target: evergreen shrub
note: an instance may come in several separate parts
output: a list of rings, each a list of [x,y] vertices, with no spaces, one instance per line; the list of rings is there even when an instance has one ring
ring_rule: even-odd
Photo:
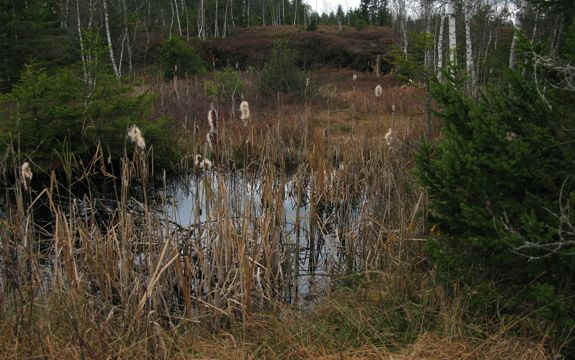
[[[15,143],[20,156],[31,158],[39,166],[49,166],[58,163],[58,153],[73,153],[77,159],[87,161],[95,154],[97,147],[101,145],[105,156],[115,160],[122,157],[125,146],[134,146],[126,142],[126,130],[134,123],[141,129],[147,144],[153,146],[155,159],[159,168],[171,169],[176,159],[176,150],[165,119],[146,120],[152,98],[148,95],[137,96],[131,93],[131,87],[123,85],[110,76],[102,73],[98,74],[94,86],[86,86],[80,74],[66,68],[50,73],[43,69],[32,65],[25,68],[18,83],[14,85],[12,91],[0,98],[0,103],[9,110],[5,113],[6,119],[0,125],[1,138],[0,145],[3,149],[10,143]]]
[[[180,37],[170,37],[162,46],[160,50],[160,60],[164,73],[164,77],[171,80],[174,76],[183,77],[198,74],[206,73],[206,65],[197,52],[190,44]]]
[[[447,73],[445,84],[434,83],[431,92],[441,110],[437,113],[443,122],[441,139],[434,143],[425,143],[420,149],[417,159],[417,176],[429,193],[430,205],[429,219],[433,230],[428,245],[429,254],[441,277],[449,283],[457,282],[470,287],[471,303],[479,309],[492,313],[517,312],[531,312],[566,329],[575,326],[575,308],[571,306],[575,288],[573,277],[575,270],[575,214],[573,207],[575,196],[575,143],[572,139],[575,126],[574,103],[564,103],[567,95],[563,92],[548,93],[547,98],[543,99],[534,82],[521,75],[520,71],[508,76],[504,84],[489,90],[478,101],[465,96],[459,83]],[[476,289],[492,289],[487,293]]]
[[[305,89],[305,73],[297,66],[296,59],[296,52],[292,49],[283,41],[277,41],[274,44],[270,58],[262,70],[259,80],[259,90],[266,96],[273,96],[278,92],[286,93],[291,92],[295,92],[303,96]]]

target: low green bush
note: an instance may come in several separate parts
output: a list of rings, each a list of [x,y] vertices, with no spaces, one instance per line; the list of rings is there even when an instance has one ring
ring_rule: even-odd
[[[130,150],[134,145],[127,141],[127,130],[133,123],[139,126],[148,145],[154,147],[154,155],[157,166],[171,170],[176,159],[176,150],[168,129],[166,119],[146,120],[152,98],[148,95],[135,96],[132,92],[131,87],[123,85],[107,74],[98,74],[94,84],[86,85],[79,74],[69,69],[65,69],[50,73],[36,66],[28,66],[23,72],[20,80],[9,93],[0,98],[2,105],[9,109],[5,115],[7,119],[0,124],[2,136],[0,143],[4,149],[9,144],[15,144],[19,156],[33,159],[34,163],[40,166],[53,167],[59,162],[59,153],[73,153],[76,158],[85,161],[89,160],[100,145],[107,158],[118,159],[123,155],[126,145]]]
[[[170,37],[162,46],[160,50],[160,60],[164,73],[165,79],[171,79],[175,76],[184,77],[191,75],[206,73],[206,65],[197,52],[190,44],[180,37]]]
[[[204,90],[207,96],[218,99],[228,99],[234,96],[238,96],[244,91],[244,83],[239,72],[231,68],[226,68],[222,70],[215,72],[212,80],[204,80]]]
[[[304,73],[296,64],[297,55],[295,51],[289,47],[286,42],[276,41],[274,45],[270,58],[262,70],[259,80],[259,90],[266,96],[273,96],[278,92],[286,93],[291,92],[295,92],[303,97],[305,90],[306,78]]]

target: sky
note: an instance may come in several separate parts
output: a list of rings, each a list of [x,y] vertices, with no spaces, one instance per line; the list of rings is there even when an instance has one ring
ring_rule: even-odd
[[[313,10],[318,12],[320,14],[324,12],[328,13],[333,10],[335,12],[338,5],[342,5],[343,10],[346,11],[350,8],[356,8],[359,6],[360,0],[305,0],[311,6]]]

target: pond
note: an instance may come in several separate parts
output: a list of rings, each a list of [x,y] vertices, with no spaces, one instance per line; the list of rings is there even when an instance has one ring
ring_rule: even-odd
[[[174,187],[172,194],[173,202],[167,212],[169,219],[183,228],[196,230],[192,240],[194,251],[212,255],[223,252],[238,253],[232,244],[238,244],[237,237],[246,237],[250,260],[256,267],[256,286],[261,287],[262,273],[274,268],[271,278],[274,285],[274,293],[284,301],[306,307],[318,296],[328,290],[331,277],[351,269],[344,238],[349,238],[351,234],[346,224],[359,223],[357,218],[361,215],[360,206],[352,207],[340,200],[320,199],[314,196],[313,181],[308,177],[280,175],[271,177],[251,176],[244,173],[224,174],[213,172],[207,172],[191,178],[187,182]],[[228,271],[235,266],[226,263]],[[185,247],[191,244],[180,244]]]

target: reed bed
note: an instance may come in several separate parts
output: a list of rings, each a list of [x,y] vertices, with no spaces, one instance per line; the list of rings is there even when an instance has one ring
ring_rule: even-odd
[[[210,149],[204,141],[209,128],[207,116],[212,100],[203,94],[201,78],[168,83],[150,81],[148,90],[157,94],[153,116],[171,116],[176,140],[188,146],[180,165],[184,176],[177,181],[156,181],[161,172],[154,168],[153,143],[123,154],[119,174],[102,171],[102,154],[96,154],[78,181],[101,181],[102,175],[114,184],[113,196],[102,200],[96,193],[73,194],[66,183],[51,174],[49,184],[40,188],[15,174],[16,183],[7,189],[7,199],[15,199],[2,222],[0,358],[42,357],[47,359],[168,358],[331,358],[335,352],[342,358],[380,358],[392,355],[399,360],[424,356],[426,345],[437,343],[429,331],[441,329],[446,351],[453,348],[455,356],[479,350],[476,343],[459,346],[454,339],[466,331],[455,301],[443,294],[430,273],[423,250],[425,231],[425,193],[416,185],[411,174],[416,146],[423,134],[423,117],[415,110],[424,103],[419,89],[384,88],[382,98],[373,96],[373,86],[359,81],[342,83],[327,98],[320,95],[299,102],[282,95],[269,105],[249,85],[243,95],[250,100],[250,122],[245,126],[239,115],[239,100],[217,99],[214,108],[218,113],[217,140]],[[300,288],[299,277],[317,273],[335,280],[316,294]],[[184,186],[191,198],[187,222],[174,215],[182,213],[175,193]],[[195,153],[214,163],[212,171],[193,166]],[[394,146],[388,146],[384,137],[390,127],[394,129]],[[42,205],[47,223],[37,221],[37,207]],[[539,347],[530,343],[524,350],[539,354]],[[253,74],[243,74],[246,84],[253,83]],[[365,87],[365,97],[349,94]],[[415,345],[398,354],[399,347],[411,343]],[[18,172],[21,167],[15,163],[5,168]],[[390,103],[398,104],[396,114],[390,111]]]

